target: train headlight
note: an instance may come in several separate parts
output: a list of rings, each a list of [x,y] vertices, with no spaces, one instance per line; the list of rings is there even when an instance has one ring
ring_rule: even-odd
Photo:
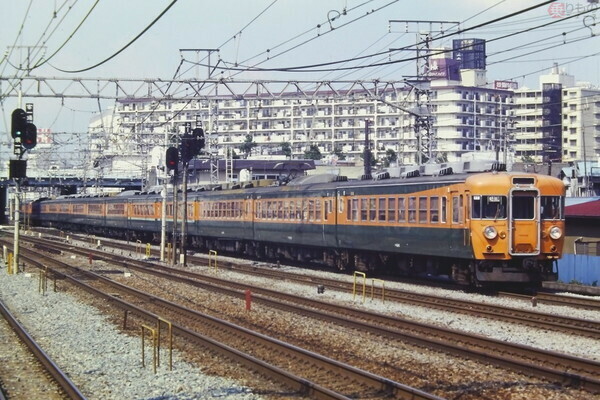
[[[485,227],[483,232],[485,237],[490,240],[492,240],[496,238],[497,236],[497,231],[495,227],[491,226],[486,226],[488,227]]]
[[[552,239],[559,239],[562,235],[562,231],[559,227],[555,226],[554,226],[549,230],[549,234]]]

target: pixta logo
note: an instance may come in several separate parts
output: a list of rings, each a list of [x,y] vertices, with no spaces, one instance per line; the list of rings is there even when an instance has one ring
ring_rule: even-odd
[[[585,5],[578,3],[577,4],[562,2],[555,2],[550,4],[548,8],[548,14],[553,18],[562,18],[570,16],[576,14],[593,11],[598,7],[598,3],[590,0],[589,4]]]

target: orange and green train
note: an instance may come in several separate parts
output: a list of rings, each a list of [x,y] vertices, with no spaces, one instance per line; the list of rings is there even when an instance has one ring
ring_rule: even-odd
[[[495,172],[361,181],[330,179],[325,176],[302,177],[284,186],[251,187],[223,190],[198,190],[189,192],[186,214],[188,246],[228,252],[263,259],[318,263],[342,270],[359,270],[433,277],[442,276],[467,285],[502,283],[538,284],[542,281],[557,280],[557,261],[561,256],[564,238],[564,185],[560,179],[538,174]],[[160,237],[162,208],[161,193],[140,192],[106,197],[76,196],[39,200],[23,207],[33,224],[131,239],[152,240]],[[166,198],[167,232],[172,232],[173,206],[172,193]],[[184,212],[179,206],[179,222]]]

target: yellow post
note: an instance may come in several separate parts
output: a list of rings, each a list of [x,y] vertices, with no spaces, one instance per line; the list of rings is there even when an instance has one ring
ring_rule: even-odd
[[[375,281],[381,282],[382,286],[381,291],[382,302],[385,302],[385,281],[381,279],[372,278],[371,295],[371,301],[374,297],[374,287]]]
[[[357,275],[358,276],[362,276],[363,280],[363,303],[365,302],[366,292],[366,274],[362,272],[358,271],[355,271],[353,275],[354,276],[353,291],[353,301],[355,300],[356,292]]]
[[[150,258],[151,254],[151,245],[152,244],[148,243],[146,245],[146,258]]]
[[[155,329],[143,324],[141,325],[142,337],[142,366],[145,367],[145,335],[144,333],[146,329],[151,333],[152,337],[153,357],[153,370],[156,374],[157,364],[157,337],[156,333],[157,333]]]
[[[169,242],[166,247],[167,252],[167,256],[166,258],[167,260],[171,260],[172,256],[172,244]]]
[[[13,270],[13,253],[11,252],[8,253],[7,261],[8,265],[7,266],[7,271],[9,275],[15,273]]]
[[[170,321],[163,319],[159,317],[157,322],[158,338],[158,342],[157,346],[158,350],[158,364],[160,367],[160,350],[161,328],[161,322],[165,323],[168,327],[169,345],[169,370],[172,370],[172,359],[173,345],[173,341],[172,324]]]
[[[218,271],[217,258],[217,251],[211,250],[209,252],[209,262],[208,267],[211,268],[213,259],[214,259],[214,266],[215,271]],[[214,255],[214,258],[213,257]]]

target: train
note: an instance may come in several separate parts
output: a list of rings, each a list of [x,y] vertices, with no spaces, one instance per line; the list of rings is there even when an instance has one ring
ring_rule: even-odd
[[[250,183],[227,187],[212,185],[187,190],[186,214],[186,247],[231,253],[257,259],[313,263],[340,270],[447,279],[462,285],[479,286],[502,284],[538,285],[543,281],[558,280],[558,263],[563,249],[565,226],[564,214],[565,186],[560,179],[542,174],[490,170],[476,173],[441,173],[431,176],[405,174],[398,178],[353,180],[330,174],[301,176],[285,184],[261,186]],[[30,224],[131,240],[158,241],[161,234],[163,195],[160,191],[124,192],[117,195],[71,195],[37,200],[23,205],[22,214]],[[174,208],[179,209],[177,221],[184,219],[181,190],[175,208],[171,191],[166,197],[167,232],[172,232]]]

